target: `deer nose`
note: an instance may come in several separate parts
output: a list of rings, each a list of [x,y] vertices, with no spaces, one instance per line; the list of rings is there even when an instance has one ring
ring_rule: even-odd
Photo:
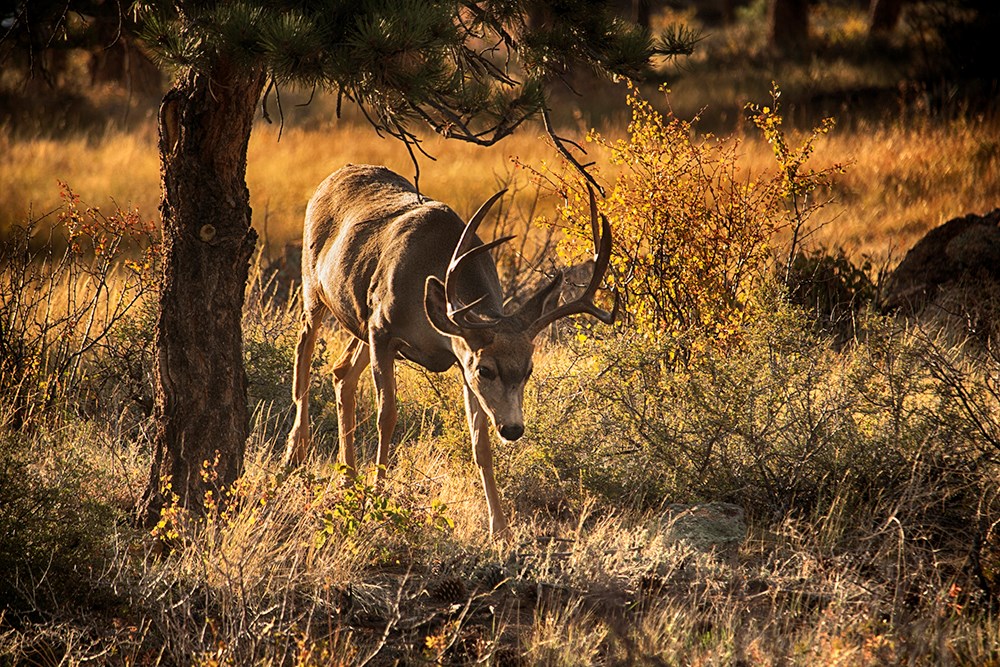
[[[514,441],[520,438],[524,432],[524,426],[521,424],[505,424],[500,427],[500,434],[503,439],[509,441]]]

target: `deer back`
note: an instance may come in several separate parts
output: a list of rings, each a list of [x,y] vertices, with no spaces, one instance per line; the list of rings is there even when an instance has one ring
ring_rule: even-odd
[[[303,245],[303,297],[307,312],[320,301],[351,334],[366,341],[371,327],[378,326],[405,343],[400,352],[425,366],[450,366],[454,361],[447,338],[433,329],[424,312],[424,285],[428,275],[444,278],[452,253],[466,225],[448,205],[421,197],[407,180],[382,166],[348,165],[336,171],[321,184],[307,206]],[[462,271],[461,297],[468,303],[485,296],[485,304],[501,312],[502,293],[494,262],[485,252]],[[413,358],[412,350],[430,351],[432,359]]]

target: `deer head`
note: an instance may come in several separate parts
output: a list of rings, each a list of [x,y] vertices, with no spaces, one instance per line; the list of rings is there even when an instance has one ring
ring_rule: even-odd
[[[612,235],[607,217],[597,214],[594,192],[590,190],[590,213],[592,234],[596,251],[594,272],[584,293],[577,299],[559,306],[560,289],[563,279],[562,271],[535,292],[513,313],[505,314],[499,304],[490,303],[485,295],[466,304],[459,301],[458,290],[463,268],[471,266],[469,261],[514,238],[510,235],[484,244],[478,241],[475,232],[493,205],[507,190],[501,190],[486,201],[469,221],[453,252],[444,280],[431,276],[426,279],[424,305],[428,320],[437,331],[450,339],[453,351],[460,364],[466,384],[478,399],[500,437],[506,441],[515,441],[524,434],[523,403],[524,388],[533,368],[534,338],[549,325],[560,318],[582,313],[589,314],[606,323],[613,323],[618,309],[617,295],[612,312],[598,308],[592,301],[608,268],[612,246]]]

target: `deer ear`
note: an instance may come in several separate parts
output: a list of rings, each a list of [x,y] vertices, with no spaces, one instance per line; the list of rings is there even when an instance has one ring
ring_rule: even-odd
[[[563,273],[559,271],[550,283],[537,290],[521,307],[515,315],[523,326],[528,327],[545,313],[557,306],[561,292],[561,285],[563,281]]]
[[[429,276],[425,283],[424,306],[427,317],[433,328],[443,335],[458,337],[463,335],[462,331],[447,315],[448,307],[444,283],[435,276]]]

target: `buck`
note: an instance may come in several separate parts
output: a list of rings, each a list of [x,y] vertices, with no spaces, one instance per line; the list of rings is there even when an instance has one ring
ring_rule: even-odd
[[[458,362],[464,381],[464,399],[473,452],[487,500],[491,535],[497,535],[508,527],[494,477],[489,423],[504,441],[515,441],[524,434],[523,393],[531,373],[535,338],[548,324],[567,316],[585,312],[608,324],[614,321],[617,301],[612,313],[598,308],[592,301],[607,269],[612,247],[611,227],[604,216],[599,229],[594,197],[591,191],[591,223],[596,249],[594,274],[581,297],[559,306],[561,272],[530,296],[514,313],[505,313],[497,268],[488,251],[513,237],[483,243],[475,232],[505,189],[490,197],[466,224],[447,205],[423,198],[407,180],[383,167],[347,165],[330,175],[319,187],[308,204],[304,226],[302,264],[302,326],[296,350],[293,386],[296,414],[285,452],[286,464],[299,465],[308,455],[310,442],[309,415],[310,364],[320,326],[329,313],[352,337],[333,369],[339,429],[339,459],[355,475],[355,395],[364,368],[371,364],[377,407],[378,445],[376,474],[381,480],[397,418],[394,363],[400,356],[433,372],[444,372]]]

